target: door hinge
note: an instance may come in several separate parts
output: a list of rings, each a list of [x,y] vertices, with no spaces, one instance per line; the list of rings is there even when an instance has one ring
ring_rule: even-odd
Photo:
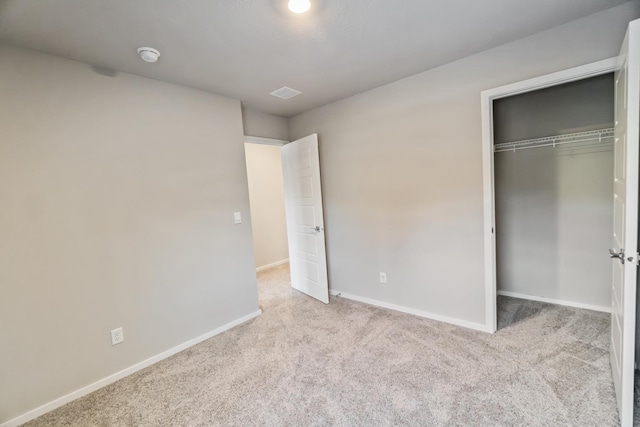
[[[637,252],[632,256],[627,257],[627,261],[637,266],[640,265],[640,253]]]

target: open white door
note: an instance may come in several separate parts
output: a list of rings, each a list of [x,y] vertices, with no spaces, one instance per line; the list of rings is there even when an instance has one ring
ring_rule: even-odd
[[[636,307],[636,289],[638,257],[638,191],[639,167],[640,90],[640,19],[630,23],[619,57],[620,67],[615,76],[615,92],[614,201],[614,217],[613,248],[609,252],[614,259],[612,293],[611,342],[610,357],[621,426],[625,427],[633,424],[634,363]]]
[[[318,144],[317,134],[313,134],[283,146],[281,151],[282,158],[286,217],[289,247],[289,255],[292,287],[304,293],[325,303],[329,302],[326,256],[320,174]]]

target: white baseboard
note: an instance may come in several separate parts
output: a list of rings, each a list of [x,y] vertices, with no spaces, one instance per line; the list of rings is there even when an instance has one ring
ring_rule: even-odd
[[[84,396],[147,367],[195,345],[212,337],[259,316],[263,311],[258,310],[233,321],[163,352],[102,379],[81,388],[7,421],[3,422],[0,427],[15,427],[34,419],[79,398]]]
[[[611,313],[611,307],[603,306],[599,306],[574,302],[564,300],[560,300],[543,297],[529,295],[506,291],[500,291],[500,290],[496,292],[499,295],[516,298],[536,301],[565,306],[577,308],[587,309],[602,312]]]
[[[358,296],[335,290],[330,290],[331,295],[337,296],[379,307],[414,315],[420,317],[438,321],[480,331],[492,333],[493,331],[488,328],[486,324],[472,322],[432,313],[427,312],[394,304],[368,298]]]
[[[256,268],[256,272],[258,272],[277,266],[288,263],[289,262],[289,258],[287,258],[265,265]]]

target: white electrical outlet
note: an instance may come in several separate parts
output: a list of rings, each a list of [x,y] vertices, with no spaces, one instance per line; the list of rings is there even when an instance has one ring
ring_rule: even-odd
[[[380,283],[387,283],[387,276],[385,272],[380,272],[379,277]]]
[[[124,342],[124,337],[123,330],[121,327],[110,331],[112,332],[111,333],[111,339],[112,345],[116,345],[121,343]]]

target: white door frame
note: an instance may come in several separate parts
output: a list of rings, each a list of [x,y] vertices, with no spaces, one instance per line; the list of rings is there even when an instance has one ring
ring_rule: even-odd
[[[495,203],[494,180],[493,127],[493,101],[502,98],[588,78],[616,71],[619,65],[616,57],[584,65],[487,90],[481,92],[482,136],[483,168],[484,236],[485,270],[485,329],[493,334],[497,329],[497,292],[495,238]]]
[[[291,141],[278,139],[266,138],[262,137],[250,136],[244,135],[244,143],[249,143],[266,145],[283,146]]]

